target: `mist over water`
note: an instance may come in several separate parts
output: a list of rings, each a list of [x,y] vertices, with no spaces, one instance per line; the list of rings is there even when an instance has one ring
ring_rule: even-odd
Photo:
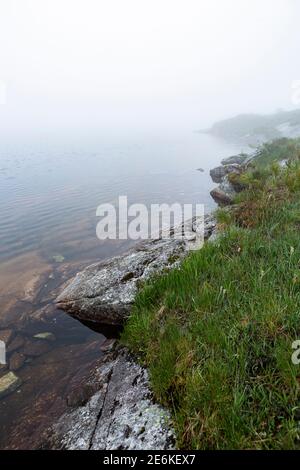
[[[298,0],[192,0],[187,3],[181,0],[148,1],[132,0],[125,1],[71,0],[22,0],[3,0],[0,7],[0,81],[3,93],[0,108],[0,138],[11,137],[15,142],[19,136],[44,135],[54,132],[67,133],[71,136],[84,135],[92,131],[96,133],[145,132],[192,130],[210,126],[214,121],[244,112],[273,112],[278,108],[291,108],[300,104],[292,101],[292,84],[299,79],[299,25],[300,5]]]
[[[242,148],[207,135],[181,132],[172,134],[143,134],[110,137],[106,136],[91,136],[78,142],[55,140],[48,141],[36,139],[35,141],[6,145],[0,142],[0,195],[1,199],[0,216],[2,221],[0,229],[0,258],[5,259],[25,253],[31,250],[39,250],[45,257],[50,259],[58,253],[68,260],[82,259],[85,249],[89,251],[88,256],[104,256],[106,249],[111,253],[111,244],[105,244],[96,239],[96,209],[99,204],[108,203],[117,205],[119,195],[127,195],[129,203],[158,204],[179,202],[183,204],[205,204],[207,213],[215,206],[208,193],[213,184],[209,175],[210,167],[219,163],[220,159],[240,151]],[[80,251],[74,241],[81,240]]]
[[[99,241],[96,236],[96,208],[103,203],[117,204],[119,196],[128,196],[128,203],[159,204],[204,204],[206,213],[216,207],[209,193],[214,185],[208,172],[224,158],[245,151],[245,147],[196,131],[209,128],[214,122],[241,113],[271,113],[280,108],[289,109],[300,107],[299,0],[108,0],[0,0],[0,332],[11,330],[12,337],[17,339],[24,354],[24,362],[16,372],[22,381],[21,388],[0,400],[0,448],[34,448],[44,429],[66,409],[66,397],[75,382],[99,359],[105,332],[96,332],[56,309],[55,300],[63,285],[83,267],[125,251],[134,241]],[[55,339],[33,357],[24,352],[34,346],[34,334],[50,331]],[[0,379],[9,371],[11,355],[9,351],[7,368],[0,368]]]

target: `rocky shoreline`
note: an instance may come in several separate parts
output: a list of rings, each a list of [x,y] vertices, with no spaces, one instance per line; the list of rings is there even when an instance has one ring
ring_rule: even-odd
[[[169,412],[154,402],[149,383],[148,373],[128,351],[115,343],[106,354],[90,377],[86,378],[72,398],[68,400],[69,410],[46,432],[42,448],[61,449],[150,449],[165,450],[175,448],[175,434]],[[56,300],[57,307],[83,322],[91,322],[100,326],[107,325],[122,327],[128,318],[139,287],[152,276],[179,267],[184,258],[190,251],[196,238],[200,226],[194,218],[185,229],[183,240],[161,239],[144,242],[123,255],[89,266],[75,276],[67,285]],[[210,172],[213,181],[220,184],[210,193],[219,206],[231,205],[234,196],[239,190],[229,176],[242,173],[255,156],[242,155],[223,160],[221,165]],[[213,214],[205,216],[204,225],[204,240],[215,239],[217,232],[217,223]]]
[[[245,170],[255,158],[257,154],[255,153],[251,155],[243,154],[230,157],[221,161],[221,165],[211,170],[210,175],[213,181],[214,182],[220,184],[210,192],[211,195],[215,202],[220,206],[227,206],[232,204],[235,195],[243,189],[239,182],[236,181],[235,176],[236,174],[238,176],[245,171]]]

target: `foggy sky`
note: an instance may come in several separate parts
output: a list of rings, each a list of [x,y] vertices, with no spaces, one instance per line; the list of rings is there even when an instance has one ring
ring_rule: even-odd
[[[209,126],[215,120],[243,112],[272,112],[279,108],[293,109],[291,83],[300,79],[300,57],[299,53],[300,35],[300,1],[292,0],[0,0],[0,82],[2,91],[6,88],[6,101],[0,105],[0,135],[42,130],[133,129],[184,128],[193,130]]]

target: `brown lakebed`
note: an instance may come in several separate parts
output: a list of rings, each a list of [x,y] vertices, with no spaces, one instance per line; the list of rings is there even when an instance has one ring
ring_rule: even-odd
[[[2,264],[0,268],[0,288],[1,302],[0,339],[5,340],[7,365],[0,368],[0,379],[12,371],[19,380],[19,387],[0,398],[0,449],[24,449],[37,448],[42,432],[67,408],[66,400],[75,385],[102,355],[100,347],[105,339],[103,335],[93,331],[56,309],[53,300],[59,287],[80,268],[81,263],[68,264],[43,262],[42,258],[35,253],[29,253],[19,258]]]

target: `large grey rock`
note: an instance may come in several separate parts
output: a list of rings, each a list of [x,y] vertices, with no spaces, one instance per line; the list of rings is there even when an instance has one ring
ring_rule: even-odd
[[[210,171],[211,178],[214,182],[219,183],[219,186],[213,189],[210,193],[215,202],[220,206],[227,206],[232,204],[236,193],[241,191],[243,189],[243,185],[237,179],[233,178],[229,179],[229,175],[236,174],[234,175],[239,175],[243,173],[257,156],[257,152],[247,155],[242,154],[222,160],[222,165],[215,168]]]
[[[203,218],[201,223],[195,225],[193,219],[185,227],[185,238],[180,240],[174,238],[154,240],[145,242],[123,255],[91,265],[77,274],[59,296],[56,301],[58,307],[78,319],[104,325],[122,325],[129,315],[138,290],[142,284],[153,276],[168,270],[178,267],[180,263],[197,241],[197,237],[203,228]],[[208,216],[205,220],[204,227],[204,237],[208,238],[212,231],[212,217]]]
[[[210,171],[210,175],[212,179],[215,183],[221,183],[225,176],[232,173],[240,174],[242,171],[242,166],[237,164],[231,164],[229,165],[225,165],[219,166],[211,170]]]
[[[57,299],[57,306],[80,320],[95,322],[99,324],[122,325],[129,315],[133,303],[140,284],[158,273],[176,266],[185,254],[185,245],[183,241],[177,240],[161,240],[146,243],[124,255],[118,256],[108,260],[91,265],[79,273],[75,277]]]
[[[98,388],[83,406],[68,411],[61,417],[57,423],[48,430],[42,447],[51,449],[112,450],[120,449],[129,450],[165,450],[174,448],[174,433],[169,412],[154,402],[149,387],[148,373],[145,369],[138,365],[125,349],[120,349],[105,357],[100,367],[94,373],[92,390],[95,389],[95,380]]]

